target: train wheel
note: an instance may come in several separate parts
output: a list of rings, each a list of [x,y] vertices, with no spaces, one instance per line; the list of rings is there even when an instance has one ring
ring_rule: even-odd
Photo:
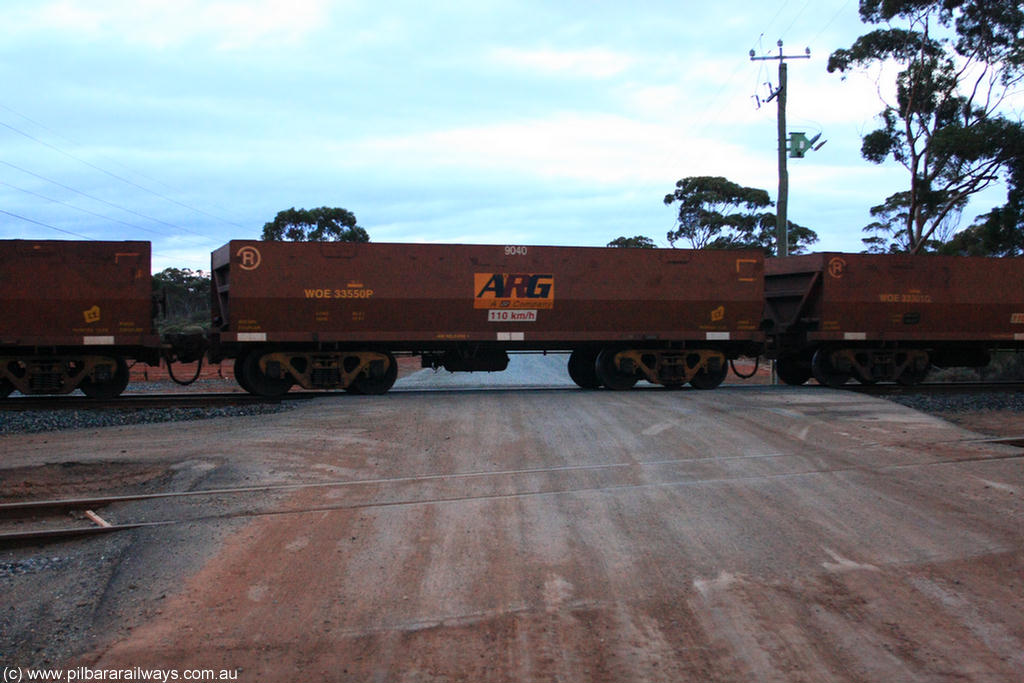
[[[595,364],[595,373],[603,385],[609,389],[618,391],[631,389],[639,381],[639,377],[636,373],[628,374],[623,372],[617,368],[614,361],[617,351],[613,349],[605,349],[598,354]]]
[[[904,386],[912,386],[918,384],[924,380],[928,373],[929,368],[919,370],[907,367],[896,379],[897,383]]]
[[[5,378],[0,378],[0,398],[5,398],[11,394],[14,389],[14,385],[10,381]]]
[[[851,376],[850,372],[843,372],[835,369],[831,362],[830,356],[830,352],[820,349],[814,353],[812,361],[812,374],[819,383],[826,386],[837,388],[847,383]]]
[[[236,381],[242,389],[251,394],[257,393],[248,383],[244,371],[245,360],[249,354],[246,350],[238,354],[233,363],[233,374]]]
[[[580,387],[584,389],[599,389],[602,383],[596,371],[597,351],[577,349],[571,353],[568,363],[568,372],[572,380]]]
[[[727,375],[728,371],[728,364],[722,364],[718,370],[711,370],[707,368],[703,368],[696,373],[690,380],[691,387],[701,390],[708,390],[716,388],[723,382]]]
[[[294,383],[291,377],[277,378],[268,377],[259,367],[259,360],[263,355],[257,351],[245,355],[241,370],[243,379],[239,381],[240,385],[251,393],[261,396],[272,398],[278,397],[288,392]]]
[[[779,379],[785,384],[796,386],[805,384],[811,378],[812,374],[811,364],[805,360],[795,356],[782,356],[776,360],[776,372]]]
[[[78,386],[87,397],[98,399],[110,399],[119,396],[128,385],[130,377],[129,369],[123,358],[109,358],[116,364],[114,372],[107,381],[97,382],[89,378],[84,378]]]
[[[356,394],[371,395],[378,395],[386,393],[394,384],[397,378],[398,369],[396,360],[389,351],[386,355],[389,363],[386,369],[382,373],[375,376],[369,376],[362,374],[355,378],[347,389],[352,393]]]

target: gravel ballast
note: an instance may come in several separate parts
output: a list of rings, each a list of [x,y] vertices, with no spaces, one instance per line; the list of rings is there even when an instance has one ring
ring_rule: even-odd
[[[293,408],[288,404],[254,404],[245,405],[198,407],[129,409],[115,408],[101,410],[49,410],[0,412],[0,434],[51,432],[60,430],[199,420],[213,418],[273,414]],[[889,400],[920,411],[940,416],[954,414],[993,411],[1024,412],[1024,394],[1009,392],[965,393],[909,393],[884,396]]]
[[[0,414],[0,434],[49,432],[62,430],[199,420],[213,418],[273,414],[292,409],[289,404],[252,404],[254,405],[166,408],[125,409],[11,411]]]
[[[885,397],[890,400],[920,411],[941,416],[944,414],[989,411],[1009,411],[1024,412],[1024,394],[1016,392],[996,392],[966,393],[908,394],[899,394]]]

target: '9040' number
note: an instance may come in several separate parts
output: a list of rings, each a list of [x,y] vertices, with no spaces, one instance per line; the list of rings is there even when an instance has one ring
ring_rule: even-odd
[[[526,246],[504,246],[504,252],[506,256],[513,256],[511,255],[523,256],[527,255],[528,249]]]

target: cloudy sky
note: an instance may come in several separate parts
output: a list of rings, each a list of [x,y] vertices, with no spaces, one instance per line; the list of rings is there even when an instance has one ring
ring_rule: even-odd
[[[870,165],[859,157],[860,138],[881,108],[875,83],[868,77],[841,78],[826,72],[827,55],[863,34],[855,0],[590,1],[447,2],[282,0],[0,0],[0,239],[142,239],[154,242],[154,267],[208,268],[210,251],[233,238],[255,238],[280,209],[339,205],[355,213],[374,241],[603,245],[618,236],[647,235],[665,247],[674,212],[661,201],[680,177],[717,174],[777,194],[776,107],[757,104],[777,82],[777,63],[749,61],[749,50],[768,55],[781,37],[788,55],[811,49],[811,59],[790,61],[789,130],[822,135],[829,143],[803,160],[790,160],[790,219],[818,231],[821,250],[860,250],[861,227],[869,222],[868,209],[907,184],[902,168]],[[967,221],[1005,199],[1001,188],[968,210]]]

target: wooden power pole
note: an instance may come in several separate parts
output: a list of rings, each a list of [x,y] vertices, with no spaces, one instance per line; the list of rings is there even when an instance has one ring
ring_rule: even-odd
[[[778,113],[778,186],[777,209],[777,256],[783,257],[788,255],[789,248],[788,241],[788,220],[787,216],[788,188],[786,115],[787,85],[787,70],[786,59],[810,59],[810,49],[806,49],[804,55],[784,55],[782,49],[783,43],[780,39],[777,44],[779,48],[779,54],[759,57],[755,56],[755,52],[751,50],[750,55],[751,61],[779,60],[779,85],[777,90],[770,95],[768,102],[773,98],[777,99]]]

